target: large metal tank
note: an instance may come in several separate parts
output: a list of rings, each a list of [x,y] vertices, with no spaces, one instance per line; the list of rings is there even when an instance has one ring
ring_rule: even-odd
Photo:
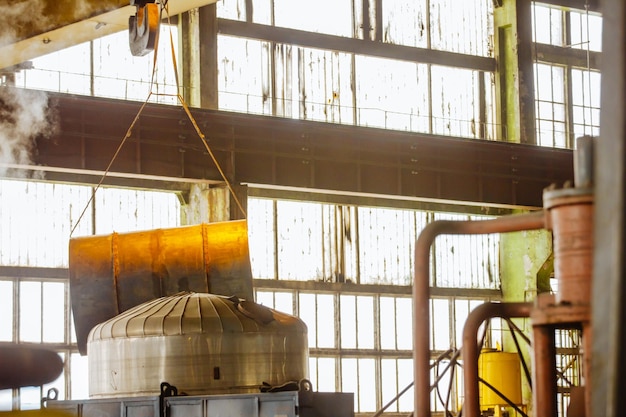
[[[296,317],[273,310],[253,302],[211,294],[187,292],[154,300],[135,307],[94,327],[87,338],[90,398],[134,397],[160,394],[160,382],[167,382],[177,387],[178,391],[190,395],[258,392],[262,384],[279,385],[308,378],[308,342],[306,324]]]

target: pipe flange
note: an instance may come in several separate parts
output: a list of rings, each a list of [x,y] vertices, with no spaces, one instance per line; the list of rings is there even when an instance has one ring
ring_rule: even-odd
[[[569,187],[571,188],[554,189],[550,188],[546,188],[543,193],[543,198],[544,208],[547,210],[558,206],[574,204],[593,204],[594,198],[593,188],[581,187]]]

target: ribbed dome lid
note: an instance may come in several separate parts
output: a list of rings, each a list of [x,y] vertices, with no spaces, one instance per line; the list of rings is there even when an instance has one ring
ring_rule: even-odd
[[[115,317],[95,326],[89,334],[88,342],[118,338],[157,336],[167,336],[215,333],[250,333],[283,331],[292,332],[306,332],[306,325],[297,318],[246,300],[204,293],[190,293],[186,292],[153,300],[130,309]]]

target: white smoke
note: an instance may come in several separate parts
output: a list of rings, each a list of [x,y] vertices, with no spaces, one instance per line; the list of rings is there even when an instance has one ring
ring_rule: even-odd
[[[35,140],[39,138],[45,138],[56,132],[52,113],[49,109],[47,96],[45,92],[5,87],[0,87],[0,177],[5,177],[9,171],[14,178],[23,170],[15,170],[11,165],[31,165],[32,154],[36,146]]]
[[[1,2],[0,7],[0,47],[19,41],[26,37],[45,32],[55,28],[71,15],[70,21],[82,20],[88,17],[117,8],[112,4],[106,7],[95,2],[86,2],[82,0],[78,0],[59,2],[48,2],[40,0],[15,0],[8,3]]]
[[[46,16],[44,8],[46,2],[39,0],[18,0],[6,5],[0,5],[0,42],[0,46],[8,45],[20,39],[20,34],[25,28],[30,32],[38,32],[47,28],[50,24],[49,20]]]

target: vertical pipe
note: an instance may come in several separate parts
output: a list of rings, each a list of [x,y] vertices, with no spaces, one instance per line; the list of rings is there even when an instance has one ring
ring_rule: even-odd
[[[594,155],[595,141],[593,137],[589,136],[583,136],[576,139],[576,150],[574,153],[574,163],[575,187],[580,188],[589,188],[594,186]]]
[[[436,237],[443,234],[487,234],[540,229],[544,227],[544,211],[538,211],[526,214],[507,216],[491,220],[479,221],[436,221],[426,226],[420,234],[416,243],[415,252],[415,272],[413,287],[413,334],[415,390],[414,397],[415,417],[430,417],[430,326],[429,303],[430,293],[429,282],[430,248]]]
[[[465,400],[463,408],[463,413],[465,417],[480,417],[479,391],[478,386],[479,381],[478,360],[481,348],[477,343],[477,338],[478,332],[483,322],[488,319],[497,317],[506,318],[529,317],[532,307],[532,303],[485,303],[474,309],[469,315],[463,329],[463,343],[462,350],[464,377],[464,396]]]
[[[585,398],[585,416],[589,417],[594,416],[591,405],[592,403],[591,394],[593,387],[591,380],[592,352],[593,344],[593,329],[590,321],[583,323],[583,341],[583,384],[585,387],[584,400]]]
[[[544,417],[557,417],[557,409],[556,396],[557,392],[556,367],[556,351],[555,344],[554,327],[542,325],[533,327],[533,357],[534,361],[533,372],[533,405],[534,415]]]
[[[626,260],[624,254],[626,250],[626,78],[626,3],[622,0],[605,0],[601,2],[603,19],[602,38],[602,56],[601,113],[600,117],[601,139],[597,141],[595,175],[595,199],[596,209],[594,220],[594,262],[591,313],[592,325],[595,329],[592,345],[592,407],[595,416],[617,417],[623,415],[626,390],[626,352],[623,347],[626,336]]]
[[[488,135],[487,124],[488,119],[487,112],[487,108],[485,95],[487,94],[485,79],[486,73],[482,71],[478,71],[479,97],[478,95],[479,103],[479,116],[478,125],[475,133],[476,137],[482,139],[486,139]]]

